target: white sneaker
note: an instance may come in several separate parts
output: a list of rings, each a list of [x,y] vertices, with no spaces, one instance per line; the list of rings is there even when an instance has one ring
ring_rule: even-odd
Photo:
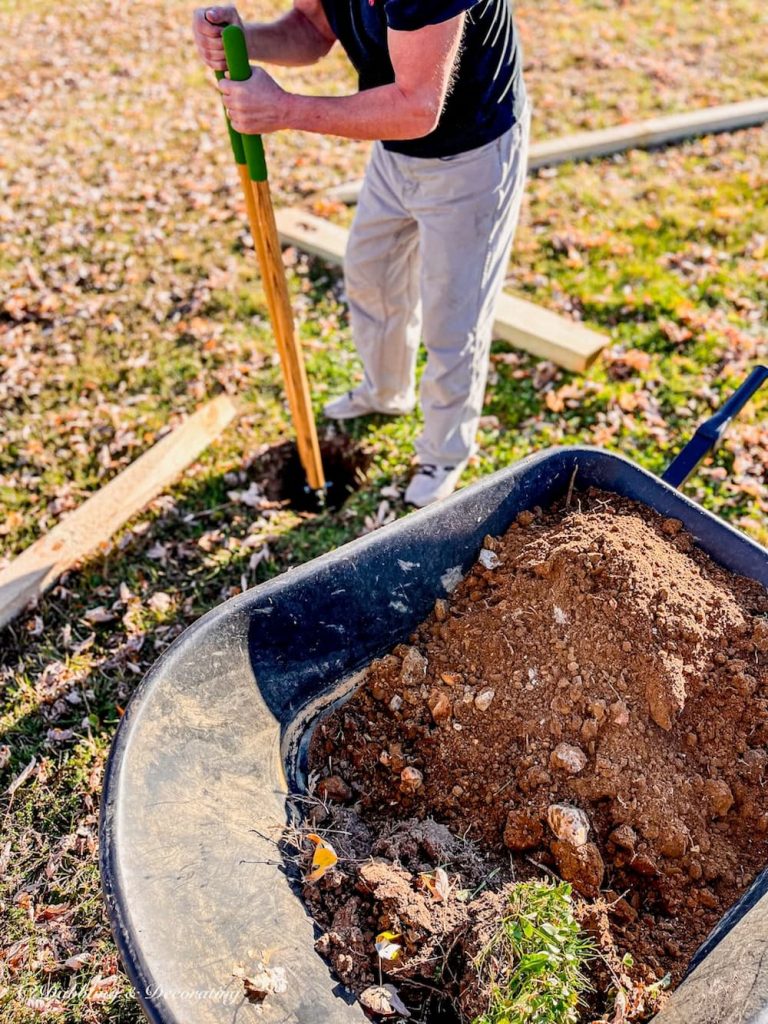
[[[400,408],[384,409],[375,406],[366,388],[360,386],[327,403],[324,407],[324,415],[330,419],[346,420],[376,413],[396,416],[412,412],[413,406]]]
[[[405,493],[404,498],[405,503],[421,508],[449,496],[455,489],[458,481],[466,465],[466,461],[456,466],[439,466],[427,463],[418,465]]]

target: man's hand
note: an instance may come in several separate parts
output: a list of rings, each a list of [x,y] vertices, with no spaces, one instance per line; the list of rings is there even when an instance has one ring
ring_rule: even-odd
[[[201,58],[211,69],[225,71],[227,67],[221,36],[224,27],[230,24],[236,24],[243,28],[243,23],[235,6],[217,6],[215,7],[199,8],[194,12],[193,21],[193,29],[196,46]]]
[[[290,97],[267,72],[254,66],[250,80],[239,82],[223,79],[218,83],[232,126],[241,134],[262,134],[276,131],[288,127],[288,108]]]

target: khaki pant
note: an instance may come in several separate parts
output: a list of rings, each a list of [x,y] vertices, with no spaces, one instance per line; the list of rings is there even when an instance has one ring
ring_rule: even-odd
[[[345,281],[354,340],[364,366],[364,383],[374,406],[382,412],[412,407],[415,399],[414,375],[418,346],[422,335],[428,356],[420,388],[425,428],[415,444],[421,462],[455,466],[472,453],[485,390],[495,303],[503,284],[525,183],[530,112],[508,132],[489,144],[450,158],[424,159],[388,152],[379,142],[374,145],[349,240],[345,262]]]

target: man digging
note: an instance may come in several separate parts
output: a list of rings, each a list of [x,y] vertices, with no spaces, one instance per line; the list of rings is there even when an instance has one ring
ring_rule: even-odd
[[[521,56],[508,0],[294,0],[294,8],[273,23],[243,23],[234,7],[199,8],[194,15],[195,41],[203,60],[214,70],[226,70],[221,32],[227,22],[243,25],[251,60],[282,65],[309,65],[322,58],[338,39],[358,73],[360,92],[344,97],[303,96],[287,92],[259,67],[248,81],[219,83],[232,124],[239,132],[253,134],[293,129],[375,141],[345,257],[345,282],[354,341],[364,366],[363,384],[326,405],[325,415],[338,420],[378,413],[398,415],[412,411],[415,403],[415,365],[421,337],[429,354],[421,382],[424,428],[416,443],[418,462],[404,499],[419,508],[451,494],[473,450],[486,382],[495,301],[502,287],[524,187],[530,114],[522,78]]]

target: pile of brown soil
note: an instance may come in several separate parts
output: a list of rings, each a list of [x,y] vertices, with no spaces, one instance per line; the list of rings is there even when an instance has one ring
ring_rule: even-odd
[[[634,957],[633,979],[680,978],[694,950],[768,860],[768,812],[762,792],[768,777],[768,595],[760,585],[728,573],[703,554],[677,523],[612,494],[590,490],[569,508],[523,512],[502,539],[488,538],[479,560],[449,602],[441,600],[410,641],[371,665],[360,690],[318,725],[309,760],[320,777],[316,794],[327,801],[353,806],[358,827],[380,836],[385,822],[434,819],[474,843],[482,878],[498,867],[497,882],[532,874],[531,860],[553,870],[610,915],[611,942]],[[371,881],[363,878],[367,918],[354,942],[356,968],[338,972],[352,986],[369,977],[375,961],[368,932],[396,918]],[[385,863],[365,870],[411,872],[396,884],[419,887],[400,849],[386,850],[379,840],[355,849],[353,860],[372,855]],[[331,933],[347,899],[334,906],[332,878],[305,888],[312,910]],[[454,852],[443,857],[471,890],[479,876]],[[320,948],[329,953],[334,942],[325,937]],[[433,955],[420,937],[420,954]]]

